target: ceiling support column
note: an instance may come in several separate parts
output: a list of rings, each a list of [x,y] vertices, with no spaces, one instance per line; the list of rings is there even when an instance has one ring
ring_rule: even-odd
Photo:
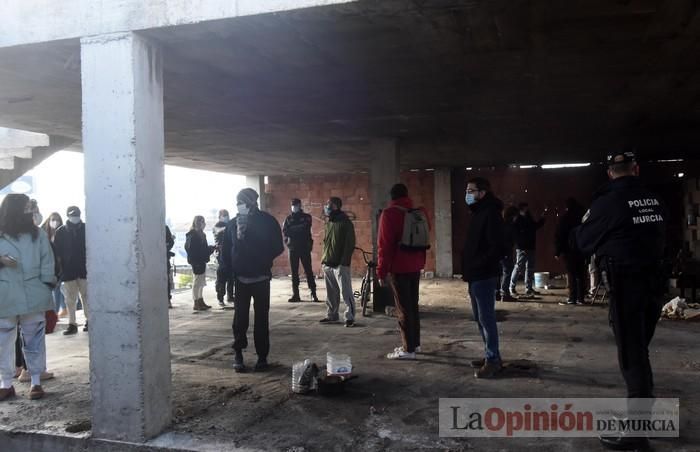
[[[163,80],[161,51],[133,31],[85,38],[81,39],[82,107],[85,172],[90,359],[90,381],[92,400],[92,433],[94,437],[113,440],[140,441],[158,435],[171,421],[171,380],[165,234]]]

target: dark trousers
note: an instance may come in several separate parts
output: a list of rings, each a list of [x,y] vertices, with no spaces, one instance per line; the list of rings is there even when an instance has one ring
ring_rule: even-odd
[[[221,265],[217,270],[215,288],[217,296],[218,301],[223,301],[225,295],[231,301],[234,297],[234,279],[231,273],[228,273],[222,270]]]
[[[656,296],[651,282],[656,276],[652,272],[644,271],[608,271],[607,277],[612,287],[610,295],[610,319],[617,345],[619,366],[627,386],[628,398],[653,398],[653,376],[648,354],[648,348],[653,337],[657,323],[660,317],[661,305]]]
[[[254,305],[254,339],[256,352],[259,358],[266,358],[270,350],[269,333],[270,285],[270,280],[250,284],[246,284],[239,281],[235,281],[235,298],[234,305],[235,309],[233,323],[232,327],[234,339],[233,347],[236,351],[246,349],[248,345],[247,334],[249,323],[250,306],[252,297]]]
[[[314,293],[316,292],[316,285],[315,276],[313,272],[312,265],[311,255],[310,251],[301,251],[289,250],[289,258],[292,275],[292,281],[294,294],[298,295],[300,282],[299,269],[299,262],[301,261],[306,277],[309,289]]]
[[[584,300],[586,292],[585,291],[587,277],[588,275],[584,258],[579,256],[572,256],[566,255],[564,256],[567,275],[568,275],[569,295],[568,300],[574,302],[578,301],[582,302]]]
[[[514,262],[512,254],[504,257],[503,258],[500,263],[502,271],[500,280],[499,285],[501,294],[506,295],[510,293],[509,289],[511,277],[514,265]]]
[[[394,274],[390,282],[394,297],[402,340],[403,349],[407,352],[415,352],[415,348],[420,346],[420,330],[419,299],[419,294],[420,272],[414,273]]]

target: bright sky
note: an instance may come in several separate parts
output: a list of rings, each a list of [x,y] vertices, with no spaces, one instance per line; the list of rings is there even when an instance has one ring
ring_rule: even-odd
[[[241,176],[197,170],[165,165],[166,215],[168,224],[190,223],[195,215],[203,215],[208,218],[214,218],[219,209],[226,208],[235,216],[235,196],[245,185],[245,177]],[[41,212],[45,217],[54,211],[59,212],[65,220],[66,207],[77,204],[84,212],[84,186],[83,153],[60,151],[26,174],[34,177],[35,193],[31,196],[37,199]]]

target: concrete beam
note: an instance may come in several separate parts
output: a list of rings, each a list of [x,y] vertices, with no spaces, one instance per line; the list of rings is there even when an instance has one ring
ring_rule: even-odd
[[[169,424],[171,415],[171,383],[166,270],[164,176],[164,131],[162,61],[159,50],[141,37],[130,32],[81,39],[83,127],[87,228],[88,297],[90,301],[90,375],[92,399],[92,435],[98,438],[127,441],[142,441],[158,434]]]
[[[436,276],[450,279],[453,275],[453,247],[452,224],[452,205],[451,182],[451,170],[448,168],[438,168],[434,173],[434,196],[435,240],[436,272]]]
[[[30,147],[49,146],[50,142],[49,136],[45,134],[26,131],[22,130],[0,127],[0,149],[10,148],[8,149]]]
[[[400,181],[400,152],[397,140],[389,139],[373,140],[370,143],[371,164],[370,171],[370,194],[372,210],[371,214],[372,224],[372,238],[374,258],[376,263],[377,251],[377,236],[378,231],[377,214],[380,210],[385,208],[390,199],[390,190],[392,186]]]
[[[4,47],[128,31],[133,31],[187,24],[230,18],[351,2],[356,0],[152,0],[146,1],[138,0],[105,1],[97,0],[22,0],[3,3],[3,26],[0,35],[0,47]]]
[[[265,176],[254,175],[252,176],[246,176],[246,187],[252,188],[257,192],[259,196],[258,203],[260,210],[267,210],[267,199],[265,191]]]

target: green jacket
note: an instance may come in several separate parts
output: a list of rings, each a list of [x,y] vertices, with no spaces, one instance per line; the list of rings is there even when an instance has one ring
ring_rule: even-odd
[[[335,211],[331,216],[325,227],[325,235],[323,243],[323,248],[322,263],[330,267],[345,266],[350,266],[355,247],[356,241],[354,227],[352,222],[343,211]]]
[[[0,233],[0,255],[10,255],[18,261],[17,268],[0,267],[0,318],[43,312],[53,309],[53,304],[50,285],[54,285],[56,281],[54,269],[54,257],[47,233],[40,229],[37,239],[33,241],[30,234],[26,233],[22,234],[16,239],[4,234]]]

